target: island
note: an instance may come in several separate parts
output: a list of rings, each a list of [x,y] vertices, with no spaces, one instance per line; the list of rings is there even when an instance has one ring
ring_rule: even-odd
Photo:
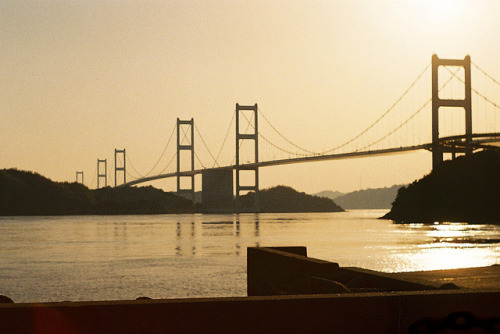
[[[495,223],[500,223],[500,150],[484,150],[468,156],[462,156],[455,159],[445,161],[429,174],[407,186],[400,189],[390,211],[383,218],[405,223],[420,222],[426,223],[441,222]]]
[[[137,214],[159,214],[192,213],[203,212],[202,203],[195,203],[174,193],[164,191],[151,186],[139,187],[106,187],[92,190],[79,183],[55,182],[37,173],[13,169],[2,169],[0,173],[0,216],[42,216],[65,215],[114,215]],[[280,186],[260,191],[261,212],[335,212],[344,210],[329,199],[305,194],[284,186]],[[240,198],[243,208],[250,208],[254,202],[255,193],[248,193]]]
[[[0,216],[14,216],[81,215],[138,214],[195,213],[195,207],[191,201],[168,192],[150,186],[144,187],[120,187],[114,188],[108,187],[92,190],[79,183],[55,182],[36,173],[14,169],[2,169],[0,173]]]
[[[331,199],[307,194],[303,192],[299,192],[290,187],[282,185],[262,190],[259,191],[260,207],[260,212],[276,213],[281,212],[344,212],[343,208],[339,206]],[[240,197],[241,206],[243,210],[253,207],[255,200],[255,192],[250,192]]]

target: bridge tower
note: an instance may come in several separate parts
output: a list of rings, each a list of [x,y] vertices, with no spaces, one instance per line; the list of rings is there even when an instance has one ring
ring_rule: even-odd
[[[83,185],[84,183],[84,175],[83,171],[76,171],[76,183],[79,183]],[[79,181],[79,176],[81,177],[81,181]]]
[[[195,198],[194,193],[195,185],[194,178],[194,174],[188,175],[180,175],[181,169],[181,151],[185,150],[190,152],[191,167],[191,171],[195,170],[194,169],[194,119],[188,120],[181,120],[177,117],[177,193],[180,195],[190,199],[194,202]],[[181,179],[186,179],[186,178],[190,180],[190,187],[186,188],[181,188]],[[183,125],[189,126],[189,129],[186,131],[183,130]],[[181,138],[181,129],[183,132],[183,138]],[[186,140],[189,143],[185,143]]]
[[[236,103],[236,178],[236,212],[241,212],[240,191],[254,191],[255,193],[254,212],[260,212],[259,187],[259,170],[257,165],[259,161],[258,158],[258,107],[256,103],[254,106],[241,106]],[[240,164],[240,140],[254,140],[254,166],[246,166]],[[240,111],[253,111],[254,121],[254,133],[246,134],[248,133],[240,133]],[[240,172],[241,170],[254,171],[254,185],[242,186],[240,182]]]
[[[126,182],[126,153],[125,149],[121,150],[119,150],[115,149],[114,162],[115,169],[114,173],[115,183],[115,188],[117,185],[117,176],[118,172],[123,172],[123,184],[127,183]],[[117,156],[121,154],[123,159],[122,163],[119,167],[118,165]]]
[[[439,141],[439,107],[451,107],[462,108],[465,112],[465,124],[466,146],[465,154],[472,154],[472,122],[471,91],[471,62],[469,54],[463,59],[440,59],[435,53],[432,57],[432,145],[433,169],[443,162],[443,156],[444,150]],[[439,91],[438,72],[439,66],[448,66],[463,67],[465,76],[464,81],[465,94],[463,99],[443,99],[439,98]],[[456,150],[452,150],[453,156]]]
[[[97,189],[101,188],[99,187],[100,179],[103,178],[104,178],[105,185],[103,186],[107,187],[107,160],[105,159],[97,159]],[[101,166],[103,165],[104,167],[104,171],[102,174],[101,170]]]

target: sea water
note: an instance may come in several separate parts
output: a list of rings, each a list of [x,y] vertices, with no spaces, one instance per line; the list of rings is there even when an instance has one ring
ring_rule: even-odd
[[[246,296],[246,247],[267,246],[307,246],[308,256],[339,263],[342,266],[353,266],[388,272],[414,271],[484,266],[500,263],[500,226],[491,224],[396,224],[389,220],[376,219],[387,212],[383,210],[357,210],[349,212],[333,213],[229,214],[219,215],[188,214],[176,215],[17,217],[0,217],[0,294],[7,295],[16,302],[34,302],[135,299],[142,296],[153,298],[170,298],[236,296]]]

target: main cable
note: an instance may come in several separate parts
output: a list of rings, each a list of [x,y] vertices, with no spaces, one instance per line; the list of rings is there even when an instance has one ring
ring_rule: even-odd
[[[429,62],[424,69],[417,77],[412,83],[398,99],[377,119],[369,126],[360,133],[342,144],[335,147],[331,149],[320,152],[320,155],[324,155],[324,154],[332,152],[349,144],[359,138],[371,129],[377,124],[388,114],[393,110],[396,106],[409,92],[416,84],[422,77],[426,71],[427,71],[431,64],[431,62]]]

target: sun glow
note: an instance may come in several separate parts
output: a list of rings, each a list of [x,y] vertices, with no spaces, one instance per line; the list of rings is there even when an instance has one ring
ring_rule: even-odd
[[[464,1],[454,0],[425,0],[423,1],[418,1],[418,5],[421,9],[422,13],[422,17],[427,21],[423,23],[433,26],[435,28],[442,27],[453,22],[457,22],[461,19],[465,9],[465,5]]]

